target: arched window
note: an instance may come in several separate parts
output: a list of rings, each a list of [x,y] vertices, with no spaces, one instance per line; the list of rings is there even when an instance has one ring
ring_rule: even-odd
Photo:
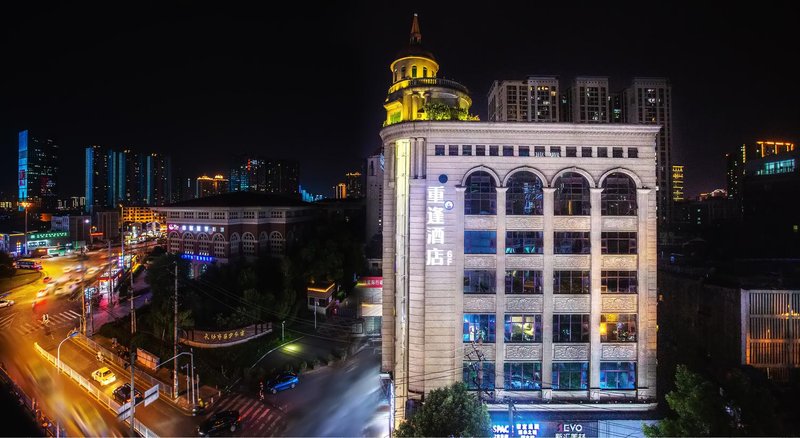
[[[254,235],[246,231],[242,236],[242,247],[244,255],[255,255],[256,253],[255,248],[256,250],[256,240]]]
[[[416,65],[413,65],[412,68],[412,78],[416,78],[418,70]]]
[[[617,216],[635,216],[637,213],[637,193],[635,183],[631,177],[621,172],[616,172],[607,176],[604,180],[602,185],[601,202],[602,215]]]
[[[270,252],[275,255],[283,255],[285,246],[285,241],[281,233],[277,231],[270,232],[269,242],[270,240]]]
[[[542,182],[535,174],[525,171],[521,171],[512,175],[508,181],[508,189],[506,195],[506,214],[511,215],[543,215],[543,197]]]
[[[590,215],[590,190],[588,181],[580,174],[573,172],[566,172],[559,177],[555,182],[554,209],[554,215]]]
[[[209,239],[207,234],[202,233],[198,235],[198,254],[206,256],[210,255],[210,244]]]
[[[238,233],[232,233],[230,237],[230,253],[232,257],[234,256],[238,256],[239,254],[239,244],[240,238]]]
[[[428,69],[427,67],[423,67],[423,77],[428,77]]]
[[[194,238],[192,234],[190,233],[184,233],[183,238],[183,252],[189,254],[194,254]]]
[[[212,240],[214,247],[214,257],[226,257],[225,247],[226,243],[223,235],[218,233],[213,236]]]
[[[495,215],[497,207],[496,202],[496,192],[494,179],[488,172],[479,171],[470,175],[466,180],[465,201],[465,214],[470,215]]]
[[[404,79],[406,78],[406,68],[404,65],[401,70],[401,78]]]

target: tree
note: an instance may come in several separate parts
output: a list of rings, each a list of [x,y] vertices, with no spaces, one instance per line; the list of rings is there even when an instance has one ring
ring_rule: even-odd
[[[486,406],[480,402],[475,395],[469,392],[463,383],[457,382],[449,386],[431,391],[427,396],[424,403],[417,413],[399,426],[395,432],[395,436],[402,437],[417,437],[430,436],[434,437],[453,436],[475,436],[486,437],[492,435],[489,416]]]
[[[5,251],[0,251],[0,277],[8,278],[13,276],[15,272],[13,265],[13,260]]]
[[[672,411],[673,415],[662,420],[657,424],[643,426],[643,431],[647,437],[675,436],[712,436],[729,435],[728,418],[723,407],[723,403],[718,391],[713,384],[698,374],[691,371],[683,364],[678,364],[676,372],[676,388],[666,396],[667,403]]]
[[[179,283],[185,283],[188,277],[189,265],[187,261],[174,254],[165,254],[155,260],[147,271],[146,280],[150,287],[152,294],[150,321],[153,333],[158,334],[162,341],[172,340],[174,320],[174,300],[175,292],[174,263],[178,263],[178,277]],[[194,325],[191,310],[180,310],[178,314],[178,327]],[[188,308],[186,291],[179,287],[179,308]]]

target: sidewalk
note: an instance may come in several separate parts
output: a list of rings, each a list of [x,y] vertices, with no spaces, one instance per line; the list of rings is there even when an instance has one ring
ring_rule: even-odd
[[[127,299],[120,303],[116,301],[109,306],[105,299],[100,302],[101,309],[93,309],[93,318],[95,331],[105,324],[122,318],[129,317],[130,313],[130,303]],[[144,271],[134,278],[134,285],[133,289],[134,297],[134,306],[138,309],[150,302],[152,295],[145,280],[145,271]]]

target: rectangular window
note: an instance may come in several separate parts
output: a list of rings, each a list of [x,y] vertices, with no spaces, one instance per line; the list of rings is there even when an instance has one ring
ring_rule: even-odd
[[[239,217],[239,213],[237,212],[229,212],[229,219],[238,219]]]
[[[463,292],[468,294],[473,293],[484,294],[495,293],[496,289],[496,272],[493,270],[465,270],[464,275],[464,283]]]
[[[183,212],[183,213],[182,217],[186,219],[193,219],[194,217],[194,212]]]
[[[613,158],[623,158],[623,148],[619,147],[613,147],[612,150]]]
[[[535,146],[534,149],[534,156],[539,157],[543,157],[546,155],[546,151],[544,146]]]
[[[588,386],[588,362],[554,362],[552,365],[552,390],[585,390]]]
[[[577,157],[577,148],[575,147],[566,147],[566,157]]]
[[[637,232],[602,232],[601,235],[602,254],[637,254]]]
[[[476,145],[476,151],[475,155],[478,156],[485,156],[485,145]]]
[[[498,156],[499,147],[496,145],[490,145],[489,148],[489,155],[492,156]]]
[[[503,156],[514,156],[514,150],[513,146],[503,146]]]
[[[550,146],[550,156],[553,157],[560,157],[561,155],[561,147],[559,146]]]
[[[505,278],[505,293],[510,294],[539,294],[543,293],[543,276],[541,271],[507,270]]]
[[[629,293],[633,294],[637,293],[637,271],[607,271],[603,270],[601,273],[601,293]]]
[[[168,214],[168,218],[170,218],[175,219],[180,218],[180,213],[175,211],[170,211]]]
[[[600,334],[601,342],[636,342],[636,324],[637,314],[601,314]]]
[[[553,338],[552,342],[557,343],[574,343],[589,342],[590,338],[590,315],[586,314],[557,314],[553,316]]]
[[[636,389],[636,362],[600,362],[600,389]]]
[[[518,148],[519,156],[524,157],[522,156],[526,157],[530,156],[530,150],[529,146],[519,146]]]
[[[553,288],[553,294],[586,294],[590,293],[590,271],[554,271]]]
[[[464,385],[470,390],[493,390],[495,387],[495,363],[491,361],[464,361],[462,377]]]
[[[225,212],[213,212],[213,218],[216,219],[225,219]]]
[[[435,155],[438,156],[444,156],[445,154],[445,149],[444,145],[435,145]]]
[[[472,154],[472,146],[470,145],[462,145],[462,155],[467,156],[471,156]]]
[[[448,151],[448,155],[453,156],[457,156],[459,147],[458,145],[449,145]]]
[[[506,234],[506,239],[505,254],[543,254],[543,233],[539,231],[508,231]]]
[[[628,158],[638,158],[638,148],[633,147],[629,147],[628,150]]]
[[[209,212],[198,212],[198,219],[209,219]]]
[[[608,148],[606,147],[598,147],[597,149],[598,153],[597,156],[600,157],[604,157],[602,158],[608,157]]]
[[[495,343],[495,332],[496,318],[494,314],[464,314],[463,335],[463,342],[474,342]]]
[[[584,157],[592,157],[592,148],[590,147],[582,147],[581,150],[581,156]]]
[[[504,362],[504,389],[509,390],[541,390],[541,362]]]
[[[554,254],[590,254],[590,232],[554,232]]]
[[[506,342],[519,343],[531,343],[542,342],[542,324],[541,315],[505,315],[505,330],[504,339]]]
[[[496,249],[497,245],[496,238],[496,231],[464,231],[464,244],[465,254],[496,254]]]

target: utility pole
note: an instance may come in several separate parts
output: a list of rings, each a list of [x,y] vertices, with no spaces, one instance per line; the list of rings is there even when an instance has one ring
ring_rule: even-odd
[[[515,408],[514,405],[514,401],[513,399],[509,397],[508,400],[508,404],[509,426],[509,436],[514,436],[515,434],[514,423],[514,412]]]
[[[107,283],[108,289],[108,298],[109,304],[113,304],[113,295],[112,272],[112,264],[111,241],[109,238],[108,243],[108,279]]]
[[[315,331],[317,328],[317,300],[318,299],[314,298],[314,325]]]
[[[86,317],[87,313],[85,279],[84,259],[84,255],[81,254],[80,264],[81,268],[81,284],[80,289],[81,297],[81,303],[82,309],[80,322],[81,326],[81,333],[87,336],[87,324]]]
[[[178,355],[178,306],[178,264],[176,260],[175,267],[174,304],[174,356]],[[178,362],[176,358],[174,363],[173,390],[173,396],[176,401],[178,398]]]
[[[134,429],[135,415],[135,406],[136,402],[134,384],[135,386],[135,373],[134,368],[136,353],[133,342],[133,336],[132,336],[130,346],[129,356],[131,373],[131,416],[130,420],[131,430],[131,436],[133,437],[137,436]],[[132,328],[132,335],[134,330]]]

